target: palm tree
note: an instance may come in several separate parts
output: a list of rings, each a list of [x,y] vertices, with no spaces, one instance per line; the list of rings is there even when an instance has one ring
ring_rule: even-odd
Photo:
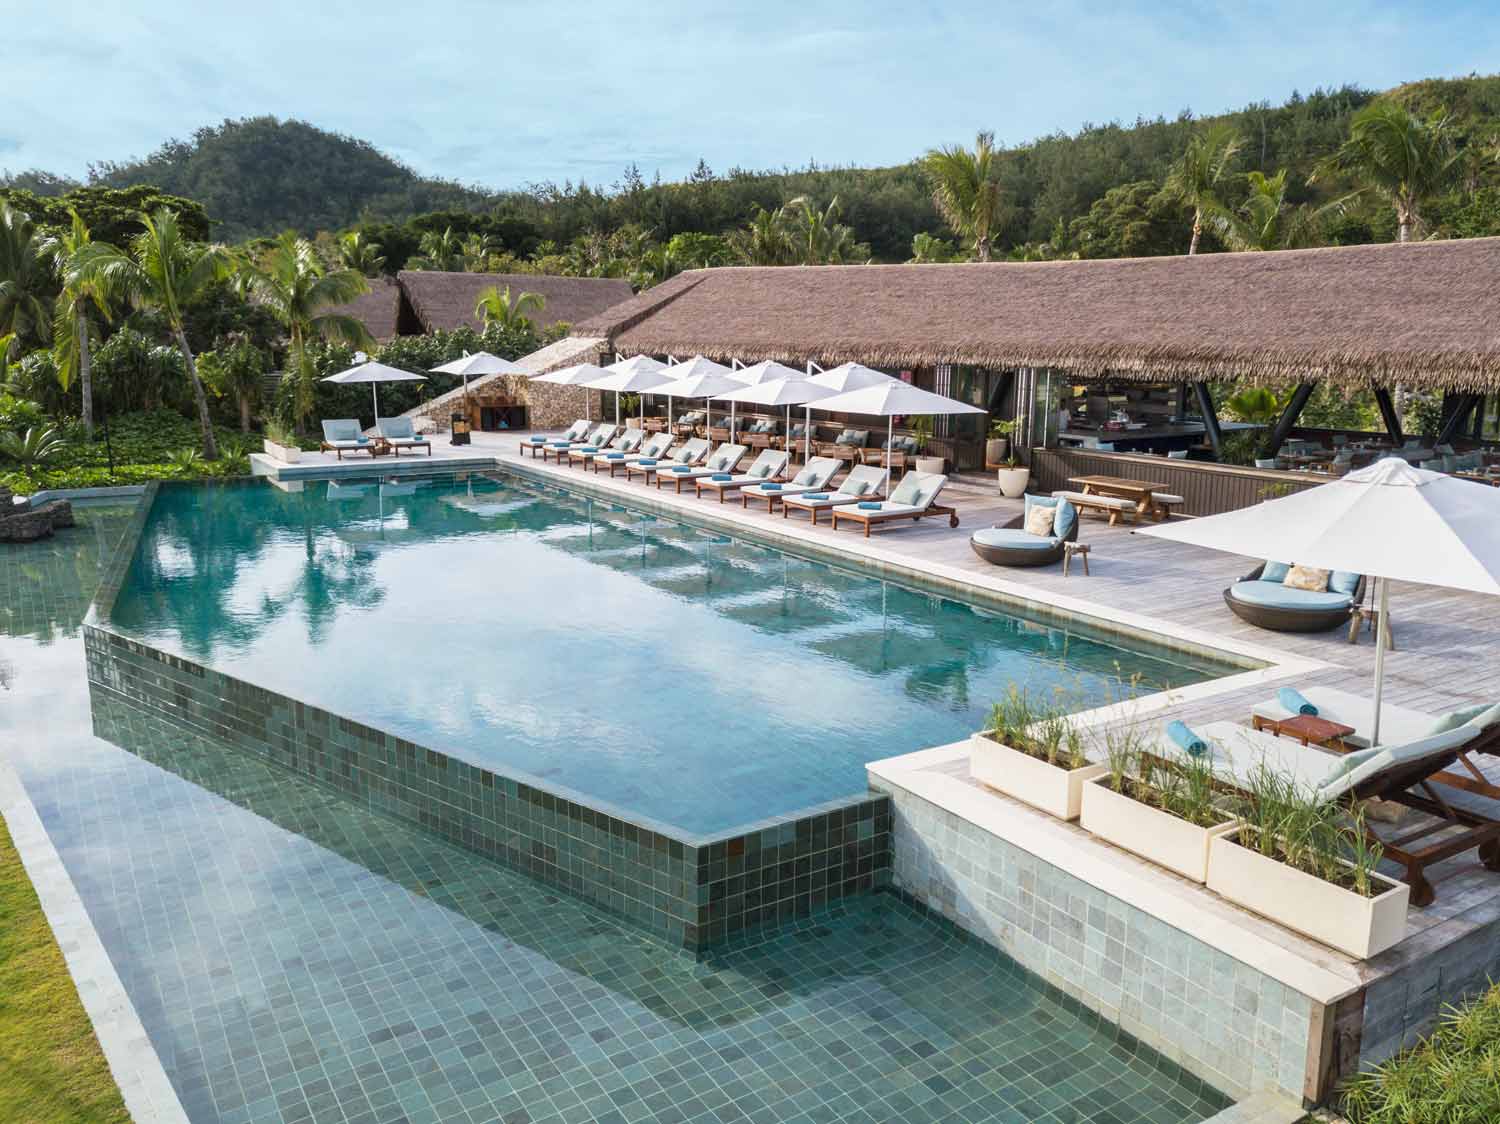
[[[503,248],[500,242],[493,235],[472,233],[463,241],[461,251],[465,272],[485,272],[489,267],[492,258],[500,254]]]
[[[1196,255],[1205,221],[1217,219],[1227,212],[1219,196],[1220,185],[1243,145],[1243,139],[1226,123],[1219,123],[1193,134],[1183,154],[1168,172],[1164,186],[1165,194],[1193,210],[1192,231],[1188,255]]]
[[[838,221],[841,213],[839,200],[836,195],[823,210],[819,211],[806,196],[791,199],[782,209],[783,218],[790,232],[794,256],[798,264],[813,265],[842,263],[860,257],[861,247],[856,243],[853,230]]]
[[[995,176],[995,153],[992,132],[982,131],[977,134],[975,148],[971,151],[958,144],[929,150],[920,163],[932,186],[934,206],[962,243],[972,245],[977,260],[988,263],[991,256],[992,234],[999,223],[1001,208],[1000,188]]]
[[[348,303],[370,288],[364,276],[351,268],[327,272],[312,243],[291,231],[284,232],[259,263],[242,272],[247,286],[262,305],[272,311],[289,333],[288,367],[297,379],[295,405],[298,422],[305,421],[313,410],[314,368],[305,346],[313,336],[345,342],[356,347],[373,347],[373,341],[362,321],[351,315],[328,310]]]
[[[462,241],[450,225],[442,231],[429,231],[422,234],[419,241],[419,255],[407,261],[407,267],[413,269],[454,272],[464,272],[465,264]]]
[[[176,211],[164,206],[140,217],[144,230],[133,240],[130,254],[106,243],[92,243],[83,249],[79,269],[99,283],[107,296],[124,298],[137,307],[152,307],[162,316],[180,352],[191,383],[202,433],[204,460],[217,460],[218,451],[205,392],[185,330],[185,310],[192,301],[202,296],[212,284],[230,275],[235,262],[226,247],[192,242],[183,236]]]
[[[62,387],[66,391],[76,376],[80,384],[81,418],[87,439],[92,442],[94,432],[91,364],[91,336],[90,305],[107,321],[109,317],[109,302],[100,279],[89,270],[88,261],[93,243],[89,229],[75,210],[70,208],[71,223],[69,231],[47,238],[43,250],[52,260],[62,287],[57,299],[52,331],[54,360]]]
[[[953,261],[953,248],[952,244],[927,232],[919,232],[913,236],[911,249],[913,254],[908,263],[941,263]]]
[[[353,231],[343,234],[338,241],[338,253],[340,261],[345,268],[353,270],[368,278],[378,277],[385,266],[386,259],[383,254],[381,245],[366,238],[362,232]]]
[[[533,292],[522,292],[513,297],[509,285],[503,288],[492,286],[482,291],[475,305],[475,315],[481,318],[486,329],[495,326],[505,329],[533,329],[534,325],[529,313],[543,311],[546,303],[544,295]]]
[[[1361,189],[1387,198],[1396,210],[1399,242],[1408,242],[1414,229],[1420,227],[1422,208],[1429,200],[1447,190],[1458,180],[1463,165],[1453,146],[1449,119],[1440,109],[1425,119],[1414,116],[1396,102],[1382,100],[1371,103],[1353,116],[1349,139],[1314,173],[1314,179],[1330,174],[1348,173],[1364,183]]]
[[[1343,212],[1349,199],[1341,198],[1317,208],[1304,204],[1292,206],[1287,203],[1287,170],[1282,168],[1275,176],[1268,177],[1258,170],[1247,173],[1249,192],[1238,212],[1218,214],[1211,220],[1215,232],[1232,251],[1263,251],[1302,248],[1322,242],[1322,225],[1327,216]]]
[[[52,319],[49,309],[52,279],[45,253],[43,236],[38,232],[29,214],[0,199],[0,332],[13,333],[21,340],[29,338],[42,343],[50,342]]]
[[[731,249],[742,264],[768,266],[790,264],[794,253],[786,227],[783,208],[768,210],[756,204],[747,226],[730,234]]]

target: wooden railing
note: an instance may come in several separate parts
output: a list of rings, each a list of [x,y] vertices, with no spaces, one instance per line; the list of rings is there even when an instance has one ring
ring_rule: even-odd
[[[1029,455],[1032,472],[1030,491],[1041,494],[1072,487],[1070,477],[1100,474],[1146,480],[1163,485],[1163,490],[1184,496],[1179,512],[1191,515],[1211,515],[1251,506],[1264,500],[1327,483],[1328,477],[1313,473],[1257,469],[1200,461],[1180,460],[1145,454],[1096,452],[1082,449],[1034,448]]]

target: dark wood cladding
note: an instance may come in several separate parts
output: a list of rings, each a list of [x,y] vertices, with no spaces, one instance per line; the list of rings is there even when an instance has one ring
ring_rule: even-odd
[[[1084,449],[1038,448],[1031,450],[1032,491],[1046,495],[1055,490],[1072,488],[1068,478],[1096,473],[1159,482],[1165,491],[1181,495],[1185,501],[1177,511],[1190,515],[1209,515],[1240,509],[1268,499],[1317,486],[1327,478],[1307,473],[1263,470],[1142,454],[1092,452]]]

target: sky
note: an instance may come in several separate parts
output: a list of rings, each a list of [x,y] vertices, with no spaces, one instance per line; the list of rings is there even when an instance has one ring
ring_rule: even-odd
[[[554,180],[610,185],[633,162],[647,178],[681,179],[703,158],[715,171],[806,165],[890,165],[990,128],[1004,145],[1106,121],[1218,111],[1346,83],[1381,89],[1402,81],[1500,70],[1500,3],[1465,0],[1358,3],[1324,0],[929,2],[724,2],[440,0],[260,0],[250,5],[211,0],[10,0],[5,113],[0,116],[0,170],[42,169],[81,178],[91,161],[130,159],[227,117],[273,114],[365,139],[421,172],[496,189]]]

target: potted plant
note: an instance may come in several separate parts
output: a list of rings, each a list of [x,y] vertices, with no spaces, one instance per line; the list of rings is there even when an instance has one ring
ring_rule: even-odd
[[[1061,707],[1037,708],[1024,690],[1012,685],[1006,699],[994,705],[988,728],[971,736],[970,773],[979,782],[1063,820],[1078,818],[1084,782],[1108,771],[1106,764],[1090,764],[1084,754],[1082,736],[1077,726],[1068,720]]]
[[[1228,900],[1354,957],[1371,958],[1404,938],[1411,887],[1376,872],[1382,849],[1365,830],[1363,807],[1347,813],[1332,803],[1319,804],[1292,782],[1262,768],[1257,771],[1234,828],[1210,841],[1207,886]]]
[[[998,419],[992,422],[985,448],[985,466],[999,466],[1009,462],[1011,456],[1012,436],[1018,424],[1017,419]]]
[[[1020,463],[1012,447],[1003,467],[997,469],[997,479],[1001,494],[1007,498],[1014,499],[1024,495],[1029,485],[1030,473],[1029,467]]]
[[[929,416],[923,415],[913,418],[910,427],[917,453],[914,459],[915,468],[918,472],[942,474],[944,468],[944,458],[923,455],[933,433],[933,419]]]
[[[1143,751],[1141,734],[1133,723],[1110,727],[1106,733],[1107,771],[1083,785],[1079,824],[1101,838],[1200,883],[1207,881],[1210,842],[1214,837],[1233,830],[1236,822],[1215,782],[1210,757],[1185,754],[1165,759]]]
[[[640,395],[635,393],[621,393],[619,402],[620,410],[625,416],[625,423],[627,428],[638,428],[641,424],[640,419],[636,416],[640,405]]]
[[[265,453],[282,462],[290,464],[299,462],[301,449],[292,430],[279,422],[273,421],[266,424],[263,445]]]

